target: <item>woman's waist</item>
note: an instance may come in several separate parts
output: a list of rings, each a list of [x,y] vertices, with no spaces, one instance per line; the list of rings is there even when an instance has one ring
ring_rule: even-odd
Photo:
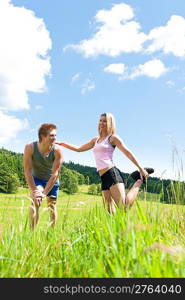
[[[96,163],[97,171],[99,172],[100,170],[112,168],[110,167],[114,166],[113,160],[111,158],[103,159],[97,159],[96,157]]]
[[[99,175],[102,176],[104,174],[114,166],[111,166],[98,170]]]

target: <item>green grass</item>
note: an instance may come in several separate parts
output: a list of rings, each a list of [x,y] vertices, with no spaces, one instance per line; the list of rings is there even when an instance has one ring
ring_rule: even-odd
[[[29,200],[27,196],[27,190],[19,190],[19,194],[13,195],[0,194],[0,277],[11,278],[27,277],[32,278],[50,278],[55,277],[59,278],[96,277],[100,278],[129,277],[139,278],[148,277],[185,277],[185,239],[184,235],[185,227],[184,221],[185,213],[185,207],[181,205],[170,205],[158,203],[156,195],[141,193],[138,199],[131,210],[126,213],[119,210],[115,216],[110,216],[104,209],[101,197],[87,194],[87,187],[82,186],[80,192],[74,195],[69,195],[60,192],[57,208],[58,212],[58,221],[54,230],[48,226],[48,212],[44,201],[40,210],[40,220],[35,232],[31,231],[28,225],[28,216]]]

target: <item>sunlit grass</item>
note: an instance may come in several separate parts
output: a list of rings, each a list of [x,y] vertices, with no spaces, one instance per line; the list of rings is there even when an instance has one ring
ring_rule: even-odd
[[[29,229],[28,218],[29,199],[27,197],[27,190],[20,190],[18,195],[8,195],[0,194],[0,267],[0,276],[8,278],[13,277],[40,277],[44,278],[49,277],[70,277],[74,278],[79,277],[158,277],[185,277],[184,267],[185,261],[185,242],[184,231],[185,209],[184,205],[164,204],[159,203],[159,195],[149,194],[142,192],[131,210],[126,213],[118,210],[116,216],[110,216],[104,209],[101,197],[87,194],[87,187],[82,186],[80,192],[74,195],[70,195],[60,192],[57,208],[58,212],[58,220],[55,230],[49,227],[49,215],[45,201],[41,204],[39,224],[34,232]]]

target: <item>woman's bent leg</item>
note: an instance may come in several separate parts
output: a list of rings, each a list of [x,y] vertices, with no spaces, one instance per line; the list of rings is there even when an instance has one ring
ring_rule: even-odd
[[[133,185],[129,191],[128,192],[126,196],[126,205],[127,207],[131,207],[133,205],[136,198],[138,194],[140,187],[143,182],[142,180],[138,179]]]

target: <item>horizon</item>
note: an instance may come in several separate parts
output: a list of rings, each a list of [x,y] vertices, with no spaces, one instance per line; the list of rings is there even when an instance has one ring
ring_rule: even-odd
[[[76,165],[79,165],[85,167],[91,168],[96,170],[96,167],[94,166],[85,165],[85,164],[72,161],[71,160],[67,161],[64,160],[63,163],[69,164],[67,163],[72,163]],[[149,177],[160,180],[173,180],[182,182],[182,180],[175,178],[174,179],[170,178],[160,178],[151,174]],[[3,148],[0,148],[0,150],[2,149],[3,150],[12,152],[16,154],[20,154],[23,155],[24,153],[14,151],[6,149],[7,148],[1,147]],[[127,172],[122,171],[123,173],[129,175],[127,174],[132,174]],[[97,173],[98,175],[98,172]]]

